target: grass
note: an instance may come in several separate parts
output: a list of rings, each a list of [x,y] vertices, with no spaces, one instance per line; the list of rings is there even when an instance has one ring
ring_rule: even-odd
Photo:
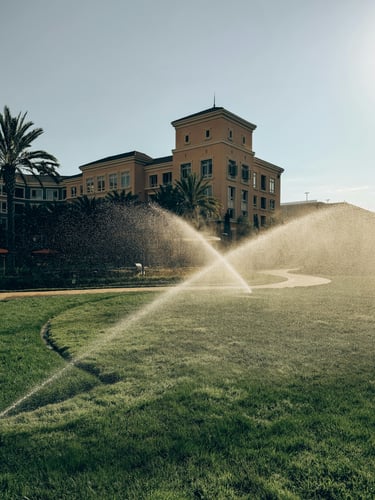
[[[334,277],[330,285],[300,289],[258,290],[250,296],[202,291],[171,294],[171,301],[159,293],[38,298],[0,303],[2,317],[1,338],[4,342],[0,411],[72,360],[76,360],[66,371],[0,420],[0,497],[6,499],[28,498],[57,499],[218,499],[257,498],[280,499],[337,498],[375,498],[375,409],[374,334],[375,320],[373,313],[375,279],[371,277]],[[39,336],[40,326],[50,318],[50,337],[66,358],[44,348]]]

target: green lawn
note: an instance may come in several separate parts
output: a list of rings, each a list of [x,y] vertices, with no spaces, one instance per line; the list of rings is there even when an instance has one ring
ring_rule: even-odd
[[[55,373],[56,377],[0,419],[0,498],[9,499],[274,499],[344,498],[367,499],[375,498],[375,319],[374,315],[375,281],[373,277],[334,277],[330,285],[309,288],[256,291],[250,296],[234,292],[201,291],[164,294],[145,293],[23,299],[0,303],[1,323],[1,411]],[[50,337],[65,358],[44,347],[40,337],[40,327],[51,318]]]

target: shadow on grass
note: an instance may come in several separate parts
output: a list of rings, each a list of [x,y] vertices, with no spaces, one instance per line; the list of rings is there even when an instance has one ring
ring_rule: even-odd
[[[234,385],[213,386],[181,383],[150,401],[139,401],[131,407],[124,407],[114,398],[98,403],[93,392],[91,404],[64,413],[64,405],[55,408],[53,419],[41,426],[36,415],[30,415],[31,427],[22,429],[22,422],[27,422],[28,415],[18,417],[21,429],[2,433],[1,446],[3,469],[0,487],[6,498],[15,498],[22,493],[30,497],[53,498],[104,498],[125,498],[359,498],[371,498],[375,489],[374,464],[371,429],[375,423],[373,404],[366,405],[365,400],[374,401],[374,386],[358,379],[344,387],[340,381],[297,381],[283,385],[253,384],[244,380]],[[357,390],[358,383],[362,383],[363,390],[359,398]],[[56,497],[48,496],[52,488]]]

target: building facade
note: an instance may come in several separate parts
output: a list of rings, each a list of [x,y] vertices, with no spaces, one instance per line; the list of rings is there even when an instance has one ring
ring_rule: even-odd
[[[165,186],[194,173],[208,181],[207,194],[217,198],[221,206],[221,219],[228,218],[235,224],[240,217],[246,217],[251,225],[258,227],[265,227],[272,224],[280,207],[281,176],[283,168],[256,157],[253,150],[253,133],[257,126],[221,107],[215,107],[172,121],[175,132],[175,146],[171,155],[159,158],[153,158],[141,152],[133,151],[100,159],[81,166],[78,175],[63,177],[58,185],[53,179],[44,179],[42,185],[29,175],[26,186],[20,177],[17,182],[16,195],[16,205],[33,204],[39,204],[51,201],[71,201],[83,195],[100,198],[113,191],[130,193],[138,196],[140,201],[150,201],[161,185]],[[5,194],[0,183],[0,222],[5,225],[7,211]]]
[[[175,131],[175,146],[171,155],[155,159],[141,152],[134,151],[97,160],[80,167],[81,174],[65,179],[66,194],[68,201],[83,195],[101,197],[112,191],[126,191],[138,196],[141,201],[149,201],[161,185],[165,186],[194,173],[208,181],[209,185],[207,194],[216,197],[221,205],[221,214],[222,218],[227,214],[234,223],[241,217],[247,217],[252,225],[258,227],[271,225],[280,206],[281,175],[284,169],[256,157],[253,151],[253,133],[257,126],[220,107],[214,107],[171,122]]]

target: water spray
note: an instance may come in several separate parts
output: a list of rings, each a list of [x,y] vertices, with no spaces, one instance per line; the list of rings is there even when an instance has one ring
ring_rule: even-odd
[[[369,212],[360,219],[354,210],[346,206],[322,210],[270,230],[254,239],[249,240],[224,256],[210,245],[206,238],[179,218],[174,217],[180,228],[184,228],[185,234],[200,242],[212,258],[212,262],[179,285],[168,290],[152,302],[108,330],[106,336],[94,341],[89,349],[13,403],[0,413],[0,419],[5,417],[28,399],[76,365],[86,357],[124,332],[124,330],[183,291],[194,287],[196,283],[219,265],[230,272],[239,288],[249,294],[252,290],[230,261],[252,263],[253,267],[272,268],[276,265],[284,264],[287,259],[291,267],[298,267],[302,264],[321,266],[333,265],[346,267],[356,265],[359,272],[375,273],[375,259],[373,250],[375,242],[375,215]],[[348,224],[352,230],[348,232]]]

